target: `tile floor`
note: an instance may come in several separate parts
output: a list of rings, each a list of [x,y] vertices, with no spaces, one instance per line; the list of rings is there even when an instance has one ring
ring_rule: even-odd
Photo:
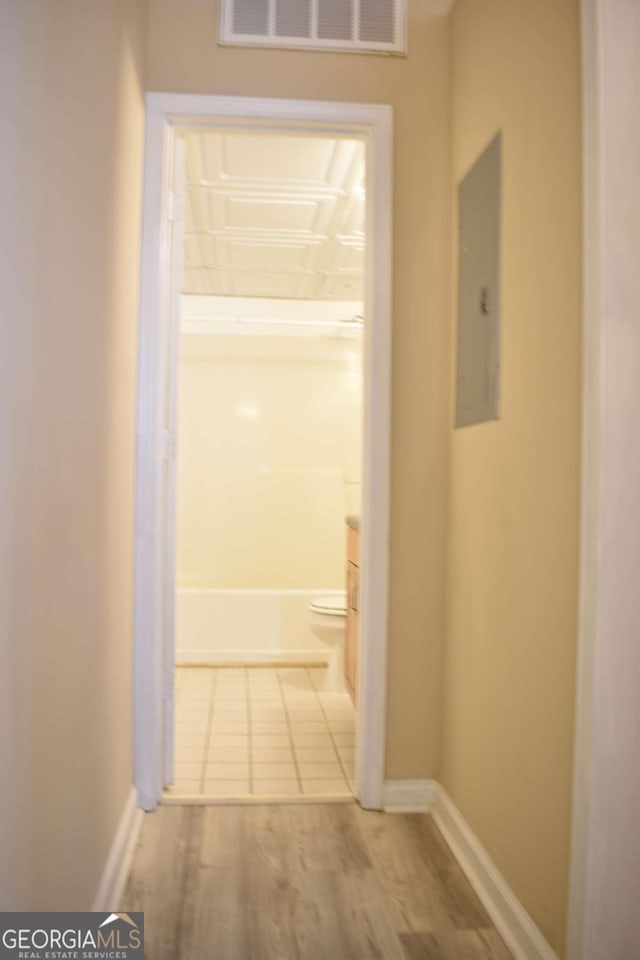
[[[355,713],[349,694],[323,692],[325,668],[242,668],[183,668],[176,668],[176,730],[175,783],[165,791],[168,798],[203,796],[214,798],[305,797],[350,797],[353,793],[355,730]]]

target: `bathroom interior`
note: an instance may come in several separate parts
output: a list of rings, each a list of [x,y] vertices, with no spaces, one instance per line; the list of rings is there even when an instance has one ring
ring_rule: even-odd
[[[362,426],[365,239],[365,146],[363,141],[320,133],[233,129],[186,130],[183,265],[178,360],[175,653],[175,781],[165,789],[165,800],[190,798],[222,802],[283,798],[348,800],[353,797],[358,654],[359,522],[362,494]]]

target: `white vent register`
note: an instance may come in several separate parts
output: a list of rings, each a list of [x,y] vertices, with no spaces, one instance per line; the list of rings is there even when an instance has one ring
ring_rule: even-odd
[[[370,53],[406,53],[406,0],[220,0],[221,24],[220,40],[222,44],[301,48]]]

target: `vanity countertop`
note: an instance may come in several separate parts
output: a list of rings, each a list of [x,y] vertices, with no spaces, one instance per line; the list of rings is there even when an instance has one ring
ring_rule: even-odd
[[[346,517],[346,522],[349,527],[357,531],[361,530],[360,529],[360,516],[356,515],[350,515]]]

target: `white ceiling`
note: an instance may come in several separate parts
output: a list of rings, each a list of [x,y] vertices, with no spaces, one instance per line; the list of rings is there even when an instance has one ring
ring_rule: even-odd
[[[365,204],[364,199],[365,170],[363,142],[317,136],[234,131],[216,132],[190,131],[185,134],[187,181],[184,220],[184,270],[183,293],[201,295],[324,300],[358,300],[363,298]]]

